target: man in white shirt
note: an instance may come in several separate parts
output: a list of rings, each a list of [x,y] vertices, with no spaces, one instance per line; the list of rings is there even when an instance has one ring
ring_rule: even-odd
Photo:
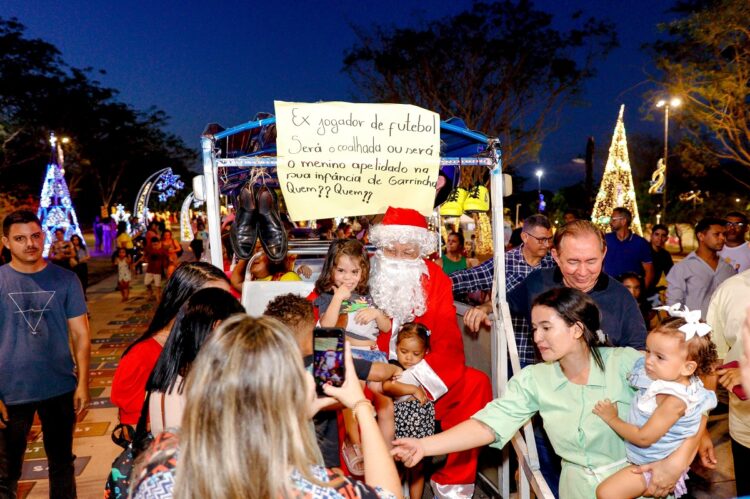
[[[720,257],[729,264],[739,273],[750,268],[750,244],[744,239],[748,229],[748,218],[744,213],[738,212],[730,212],[725,217],[727,223],[725,235],[725,246],[719,253]]]
[[[734,361],[740,361],[743,355],[743,342],[742,332],[750,302],[750,269],[728,279],[717,288],[711,300],[706,318],[707,323],[712,326],[711,339],[716,346],[721,365]],[[741,381],[740,368],[730,368],[728,369],[718,369],[715,376],[707,384],[715,388],[718,375],[718,382],[726,388],[729,394],[729,429],[736,476],[737,496],[743,496],[750,494],[750,476],[740,471],[750,460],[750,400],[742,401],[731,389]]]

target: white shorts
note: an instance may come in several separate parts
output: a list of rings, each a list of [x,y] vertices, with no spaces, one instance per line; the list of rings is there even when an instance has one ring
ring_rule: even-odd
[[[161,287],[161,283],[162,277],[160,274],[154,274],[146,272],[144,276],[144,284],[147,286],[153,283],[156,287]]]

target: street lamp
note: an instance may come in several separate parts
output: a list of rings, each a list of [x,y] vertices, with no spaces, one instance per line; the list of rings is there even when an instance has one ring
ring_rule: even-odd
[[[664,217],[664,221],[666,221],[667,199],[667,173],[668,151],[668,135],[669,113],[670,108],[674,109],[679,107],[682,103],[681,99],[677,97],[673,97],[668,100],[664,99],[659,100],[656,104],[656,108],[664,108],[665,115],[664,120],[664,154],[663,161],[664,171],[662,191],[662,195],[663,197],[662,202]]]
[[[537,169],[535,173],[536,176],[538,180],[538,210],[540,213],[544,210],[543,204],[543,200],[541,192],[541,179],[543,175],[543,170],[541,169]]]

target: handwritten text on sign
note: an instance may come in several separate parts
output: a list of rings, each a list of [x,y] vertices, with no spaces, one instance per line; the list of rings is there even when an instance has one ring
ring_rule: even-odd
[[[278,175],[284,198],[292,220],[304,220],[342,216],[384,213],[388,206],[412,208],[426,215],[432,212],[440,158],[440,120],[438,114],[415,106],[396,104],[358,104],[335,102],[309,104],[276,101]]]

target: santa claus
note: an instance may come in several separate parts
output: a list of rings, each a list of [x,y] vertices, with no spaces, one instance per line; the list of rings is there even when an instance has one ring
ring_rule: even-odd
[[[435,403],[436,416],[444,430],[468,419],[491,400],[491,390],[489,380],[485,374],[465,365],[462,336],[457,324],[450,280],[437,265],[423,258],[436,248],[436,234],[428,230],[425,217],[414,210],[389,207],[380,225],[371,228],[370,241],[378,248],[371,261],[370,291],[375,304],[393,319],[392,333],[397,332],[400,325],[410,321],[422,323],[431,330],[430,350],[422,361],[409,369]],[[432,475],[431,484],[436,497],[446,498],[473,497],[478,449],[449,454],[444,466]],[[380,349],[389,353],[389,358],[395,358],[395,334],[381,334],[378,339]]]

